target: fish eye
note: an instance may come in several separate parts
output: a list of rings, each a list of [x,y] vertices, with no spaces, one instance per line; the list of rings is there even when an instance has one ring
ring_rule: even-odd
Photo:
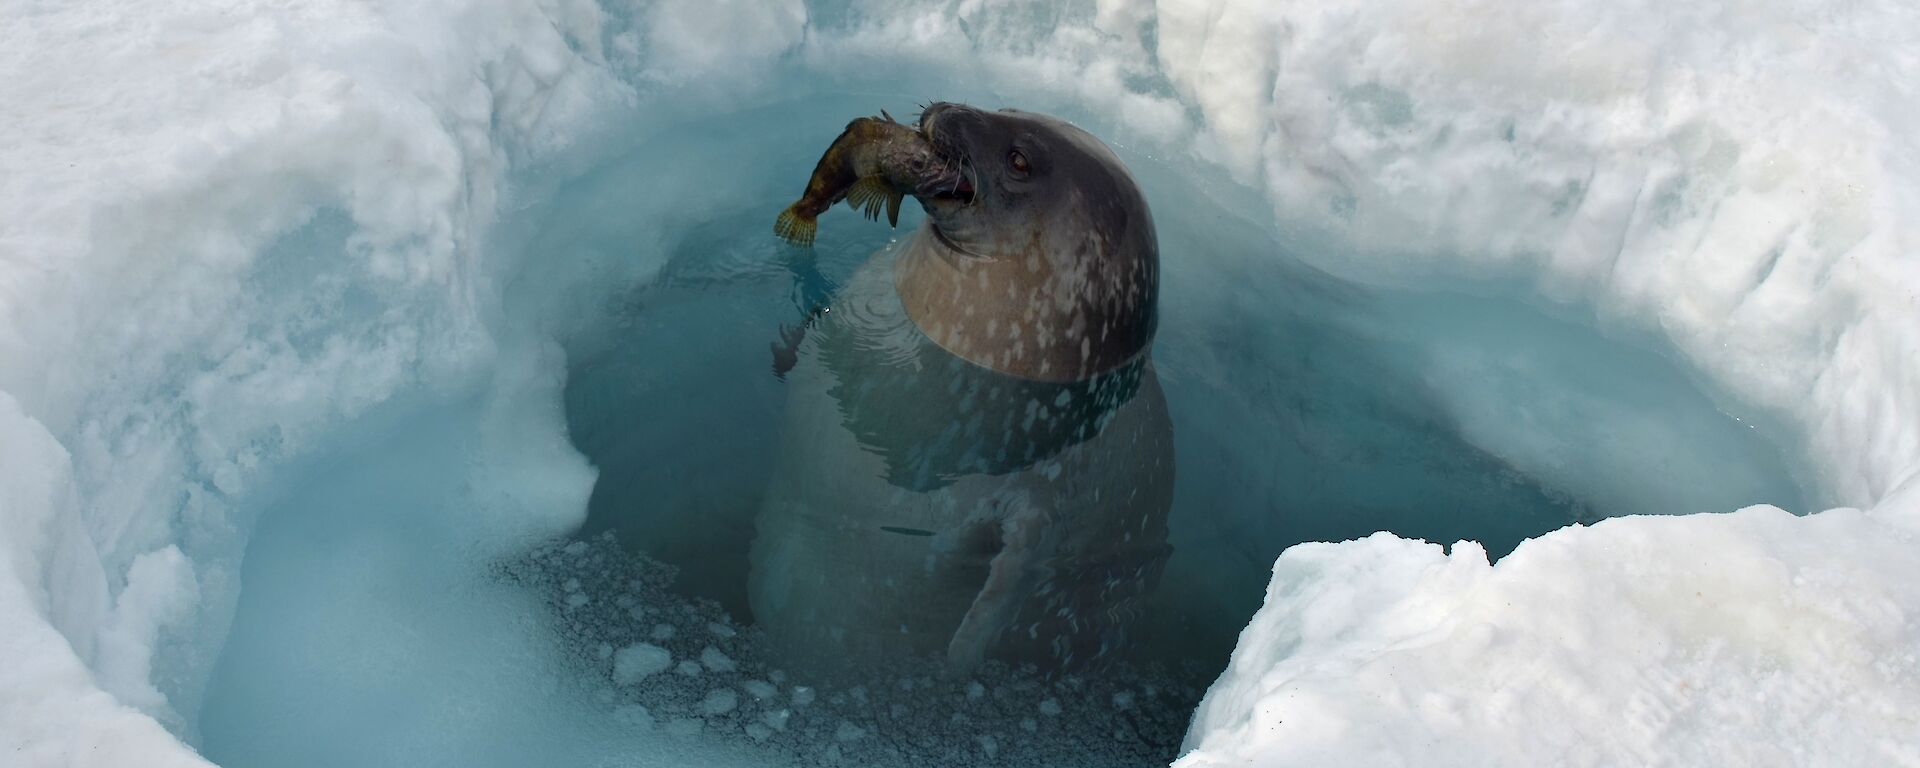
[[[1024,153],[1018,150],[1014,150],[1009,153],[1008,160],[1010,166],[1015,173],[1022,176],[1027,175],[1030,171],[1030,163]]]

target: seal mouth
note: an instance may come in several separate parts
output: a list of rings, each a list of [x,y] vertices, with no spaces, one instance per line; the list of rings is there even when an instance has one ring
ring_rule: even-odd
[[[965,147],[953,134],[952,130],[939,130],[944,124],[938,119],[940,114],[956,107],[943,103],[937,103],[925,106],[919,118],[919,128],[932,147],[939,162],[932,171],[916,188],[914,195],[924,201],[956,203],[963,206],[975,203],[978,174]]]
[[[971,181],[971,171],[963,164],[957,168],[933,179],[923,186],[918,196],[937,201],[953,201],[965,206],[975,203],[975,188]]]

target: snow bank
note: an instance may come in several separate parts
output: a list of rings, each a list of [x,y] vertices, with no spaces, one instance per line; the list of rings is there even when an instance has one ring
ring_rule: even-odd
[[[1231,168],[1255,169],[1284,229],[1342,246],[1307,253],[1330,271],[1368,281],[1422,281],[1444,276],[1523,281],[1544,298],[1594,307],[1603,322],[1654,330],[1748,408],[1789,414],[1809,436],[1808,456],[1829,499],[1871,506],[1920,469],[1920,336],[1916,228],[1916,112],[1907,88],[1920,64],[1905,54],[1920,31],[1920,12],[1908,5],[1799,2],[1624,3],[1370,0],[1293,4],[1180,2],[1159,2],[1159,63],[1177,87],[1199,105]]]
[[[1519,285],[1548,302],[1592,313],[1603,326],[1663,338],[1736,401],[1727,406],[1747,415],[1784,418],[1803,433],[1812,482],[1830,502],[1869,507],[1920,472],[1920,294],[1920,266],[1907,256],[1920,246],[1908,214],[1920,203],[1913,140],[1917,114],[1903,89],[1920,65],[1907,56],[1920,11],[1895,4],[1839,6],[1814,2],[1710,3],[1678,8],[1651,1],[1619,4],[1374,0],[1303,4],[1216,0],[1101,0],[1090,7],[1020,0],[973,0],[929,7],[867,0],[849,23],[818,29],[803,50],[810,67],[853,73],[910,65],[970,73],[955,89],[970,97],[1055,105],[1136,151],[1200,158],[1195,175],[1225,174],[1263,193],[1290,249],[1343,278],[1384,285]],[[1483,434],[1491,453],[1524,436]]]
[[[1916,564],[1911,531],[1920,521],[1920,214],[1920,147],[1911,95],[1920,12],[1906,5],[1803,2],[1618,3],[1368,0],[1327,3],[1110,0],[1083,14],[1022,2],[979,2],[866,24],[832,55],[958,57],[944,41],[970,39],[1007,94],[1055,93],[1116,124],[1110,134],[1167,152],[1187,148],[1268,195],[1281,232],[1321,269],[1373,284],[1519,284],[1546,301],[1591,311],[1601,326],[1662,337],[1727,395],[1734,413],[1791,424],[1820,497],[1871,511],[1837,510],[1802,519],[1756,509],[1725,517],[1633,518],[1551,534],[1494,567],[1472,546],[1445,557],[1438,547],[1386,538],[1292,549],[1279,561],[1269,598],[1192,727],[1186,764],[1641,763],[1660,755],[1698,762],[1915,761]],[[1434,393],[1490,454],[1527,455],[1526,425],[1486,422],[1480,393],[1444,386]]]
[[[1592,308],[1603,325],[1649,330],[1668,340],[1748,414],[1780,414],[1802,431],[1815,484],[1829,501],[1869,507],[1794,518],[1763,508],[1725,516],[1619,519],[1530,541],[1495,567],[1470,545],[1454,550],[1386,538],[1293,548],[1278,562],[1268,599],[1194,721],[1184,764],[1635,764],[1651,762],[1910,764],[1920,761],[1915,647],[1920,647],[1913,530],[1920,521],[1920,193],[1920,154],[1911,95],[1920,14],[1897,4],[1359,2],[1275,4],[1158,2],[1158,62],[1177,90],[1201,110],[1214,154],[1268,192],[1281,227],[1310,242],[1335,243],[1318,266],[1365,282],[1520,281],[1548,299]],[[1494,452],[1524,437],[1469,432]]]
[[[477,387],[493,356],[487,271],[475,247],[492,220],[511,158],[554,151],[605,105],[632,99],[596,56],[598,8],[577,3],[301,3],[174,2],[10,5],[0,26],[0,369],[0,551],[8,561],[0,586],[0,644],[8,661],[0,693],[0,752],[34,765],[186,765],[200,762],[159,725],[190,736],[199,691],[232,609],[237,563],[254,510],[272,495],[273,469],[312,452],[345,422],[410,391]]]
[[[1244,634],[1231,666],[1198,710],[1180,768],[1238,765],[1920,765],[1920,587],[1909,576],[1919,535],[1855,510],[1833,510],[1802,518],[1765,506],[1712,516],[1617,518],[1528,540],[1495,567],[1476,544],[1458,543],[1451,550],[1380,534],[1361,541],[1295,546],[1278,559],[1265,605]]]
[[[158,722],[96,687],[114,682],[146,686],[144,678],[131,681],[90,670],[62,631],[84,634],[105,610],[105,588],[78,513],[69,457],[52,435],[23,413],[12,396],[0,391],[0,465],[7,472],[0,489],[0,581],[0,658],[0,724],[0,752],[17,765],[100,765],[207,766],[183,747]],[[132,617],[147,609],[129,598],[124,614]],[[147,650],[138,646],[124,651],[145,663]],[[80,606],[95,615],[74,615]]]

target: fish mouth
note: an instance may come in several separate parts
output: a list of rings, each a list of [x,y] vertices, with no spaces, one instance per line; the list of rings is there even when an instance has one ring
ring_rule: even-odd
[[[952,120],[941,121],[942,114],[965,108],[945,103],[934,103],[923,108],[918,122],[921,133],[932,147],[936,161],[930,171],[916,187],[914,195],[925,203],[967,206],[973,204],[976,200],[978,174],[964,145],[955,134]]]

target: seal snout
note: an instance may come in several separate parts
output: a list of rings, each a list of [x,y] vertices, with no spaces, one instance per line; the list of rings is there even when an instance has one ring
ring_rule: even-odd
[[[937,140],[934,131],[936,122],[942,113],[966,109],[964,105],[947,102],[936,101],[925,105],[919,115],[917,122],[924,135],[930,140]]]
[[[977,115],[978,111],[965,105],[946,102],[933,102],[924,107],[918,118],[919,129],[934,150],[937,162],[916,189],[915,195],[925,201],[951,201],[966,205],[974,202],[980,176],[973,166],[962,132],[969,114]]]

